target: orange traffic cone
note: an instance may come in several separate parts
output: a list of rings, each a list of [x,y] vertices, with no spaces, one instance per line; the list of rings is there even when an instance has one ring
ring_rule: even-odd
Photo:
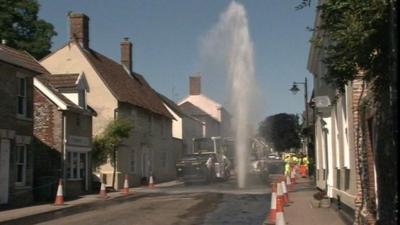
[[[268,217],[267,218],[268,224],[275,224],[276,216],[276,200],[277,195],[276,192],[276,188],[277,184],[276,183],[272,183],[271,203],[271,206]]]
[[[285,204],[291,203],[290,202],[288,192],[286,182],[284,181],[280,182],[282,183],[283,194],[285,202]]]
[[[59,179],[59,183],[58,185],[56,197],[54,205],[62,205],[64,204],[63,189],[62,185],[62,181],[63,180]]]
[[[125,175],[124,184],[122,193],[125,195],[129,194],[129,188],[128,179],[128,175]]]
[[[99,194],[101,198],[108,198],[107,192],[106,191],[105,184],[102,182]]]
[[[284,213],[283,204],[277,204],[276,211],[276,218],[275,225],[286,225],[285,219],[284,217]],[[277,203],[279,203],[278,201]]]
[[[285,203],[283,195],[282,186],[282,184],[281,183],[277,183],[277,197],[276,204],[277,204],[276,208],[278,209],[278,207],[282,207],[282,213],[283,211],[283,207]]]
[[[155,187],[154,184],[153,176],[151,175],[149,179],[149,186],[148,184],[149,188],[154,188]]]

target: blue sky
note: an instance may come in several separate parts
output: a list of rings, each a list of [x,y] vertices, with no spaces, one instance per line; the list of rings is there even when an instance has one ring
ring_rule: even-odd
[[[90,47],[95,50],[119,62],[120,52],[119,44],[124,37],[129,37],[134,44],[133,53],[133,71],[143,74],[152,87],[159,92],[176,101],[185,97],[188,93],[189,76],[202,70],[200,63],[200,40],[218,21],[220,15],[227,7],[231,1],[227,0],[105,0],[38,0],[41,5],[39,17],[53,24],[58,35],[53,38],[53,49],[56,49],[68,40],[68,28],[67,16],[68,11],[82,12],[90,17]],[[315,12],[315,7],[307,8],[296,12],[294,8],[301,0],[250,0],[248,1],[236,1],[244,5],[248,15],[250,33],[254,46],[255,53],[256,79],[264,98],[260,102],[262,112],[259,120],[271,115],[282,112],[293,113],[300,113],[304,108],[303,86],[299,86],[302,90],[295,96],[288,91],[293,81],[303,81],[307,76],[310,95],[312,88],[312,75],[306,70],[311,34],[305,27],[313,27]],[[226,102],[227,98],[218,86],[223,84],[210,84],[212,76],[221,76],[207,73],[202,80],[202,92],[222,103]]]

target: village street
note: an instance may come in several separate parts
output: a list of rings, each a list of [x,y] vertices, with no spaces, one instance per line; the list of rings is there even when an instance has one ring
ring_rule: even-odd
[[[209,185],[205,184],[194,184],[186,185],[181,182],[176,182],[176,185],[151,189],[138,189],[134,194],[139,195],[144,194],[140,198],[121,200],[119,204],[115,204],[111,206],[98,207],[96,210],[81,210],[85,212],[68,215],[62,212],[58,212],[48,217],[49,220],[37,224],[48,225],[55,224],[59,225],[76,224],[80,224],[93,225],[97,224],[108,225],[135,225],[166,224],[176,225],[180,224],[191,225],[208,225],[217,224],[221,225],[250,224],[262,224],[269,209],[270,193],[270,188],[265,184],[260,182],[256,179],[252,179],[251,184],[246,188],[238,190],[235,178],[231,177],[230,181],[222,182],[217,182]],[[29,224],[29,220],[23,223]]]

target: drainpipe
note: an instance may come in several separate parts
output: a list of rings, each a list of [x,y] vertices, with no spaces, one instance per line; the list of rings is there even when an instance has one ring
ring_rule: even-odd
[[[112,187],[115,188],[116,175],[117,167],[117,162],[116,158],[117,156],[116,152],[117,150],[115,145],[113,145],[113,159],[114,163],[113,161],[114,167],[113,172],[112,183]],[[114,109],[114,122],[117,118],[118,116],[118,108]]]
[[[61,176],[63,180],[64,193],[66,193],[66,188],[67,184],[66,179],[66,157],[67,153],[66,148],[66,127],[67,119],[64,111],[61,111],[62,115],[62,132],[61,136],[62,140],[61,153]]]

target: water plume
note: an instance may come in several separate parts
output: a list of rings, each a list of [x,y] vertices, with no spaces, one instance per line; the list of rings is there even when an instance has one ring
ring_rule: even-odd
[[[228,91],[230,110],[233,115],[233,129],[236,145],[236,169],[239,189],[246,186],[246,174],[248,171],[250,145],[249,140],[251,136],[251,122],[254,118],[256,109],[257,94],[258,94],[255,78],[255,71],[253,45],[249,32],[247,15],[244,6],[234,1],[232,1],[227,8],[221,15],[218,22],[207,34],[202,40],[200,49],[203,62],[209,67],[217,68],[218,73],[226,74],[226,87]]]

